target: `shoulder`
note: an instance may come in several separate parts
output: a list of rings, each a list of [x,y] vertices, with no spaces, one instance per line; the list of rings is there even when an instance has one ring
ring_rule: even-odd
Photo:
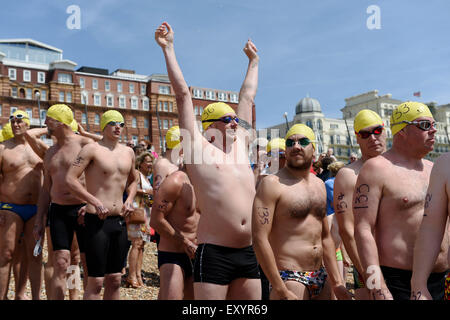
[[[279,189],[281,184],[280,183],[280,177],[278,176],[278,172],[277,174],[270,174],[262,177],[259,184],[258,189],[259,190],[271,190],[275,191]]]
[[[77,139],[81,146],[85,146],[85,145],[94,143],[95,141],[92,139],[87,137],[76,135],[76,139]]]
[[[385,173],[386,173],[386,171],[392,167],[392,161],[383,154],[367,160],[362,166],[359,174],[365,173],[364,174],[370,173],[372,175],[381,175]]]
[[[450,162],[450,152],[443,154],[436,159],[433,166],[433,171],[445,176],[450,177],[450,170],[448,169]]]

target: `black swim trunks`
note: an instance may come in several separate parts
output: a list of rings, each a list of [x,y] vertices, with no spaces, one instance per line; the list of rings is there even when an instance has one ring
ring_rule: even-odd
[[[210,244],[200,244],[196,251],[194,266],[194,282],[204,282],[225,285],[229,284],[234,280],[239,278],[260,279],[260,275],[255,254],[252,245],[244,248],[233,248]]]
[[[79,246],[81,252],[85,252],[84,239],[84,227],[78,224],[77,220],[78,216],[78,210],[86,204],[68,205],[60,205],[55,203],[51,203],[49,210],[48,220],[49,222],[51,238],[54,251],[59,250],[71,250],[74,232],[76,233]]]
[[[387,286],[392,295],[395,300],[410,300],[411,290],[411,286],[410,284],[412,275],[412,271],[388,267],[384,266],[380,266],[384,278]],[[431,273],[428,279],[427,287],[434,301],[435,300],[444,300],[444,294],[445,280],[447,271],[440,273]]]
[[[185,278],[190,278],[188,277],[192,276],[193,270],[193,262],[186,253],[182,253],[162,251],[158,250],[158,268],[160,269],[163,264],[177,264],[183,269]]]
[[[122,271],[128,250],[128,240],[126,224],[123,216],[109,216],[103,220],[99,218],[96,214],[86,213],[85,218],[85,227],[86,260],[89,277],[102,277],[106,274],[120,273]]]

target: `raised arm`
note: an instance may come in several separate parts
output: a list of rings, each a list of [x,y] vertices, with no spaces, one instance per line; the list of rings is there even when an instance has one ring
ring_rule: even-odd
[[[194,258],[197,246],[184,236],[183,234],[173,227],[167,219],[180,195],[185,180],[182,172],[176,172],[166,178],[155,195],[150,222],[150,226],[158,232],[162,237],[171,238],[183,246],[186,253],[190,258]]]
[[[46,151],[49,149],[49,146],[39,138],[43,135],[48,133],[48,132],[47,128],[32,128],[34,129],[30,129],[25,132],[24,136],[30,146],[37,155],[42,159],[44,159]]]
[[[91,133],[85,130],[83,126],[79,123],[77,123],[78,127],[78,131],[80,134],[81,135],[85,137],[90,138],[93,140],[98,142],[98,141],[102,140],[103,137],[104,136],[92,133]]]
[[[440,251],[442,241],[446,230],[447,220],[450,215],[450,172],[447,167],[450,162],[450,152],[438,158],[435,162],[431,174],[425,202],[424,215],[415,244],[413,266],[413,273],[411,281],[411,299],[431,300],[432,298],[427,288],[427,281]]]
[[[283,300],[297,300],[298,298],[293,292],[289,290],[280,276],[276,262],[274,253],[269,240],[269,236],[271,232],[276,204],[280,196],[278,188],[279,184],[278,177],[270,175],[262,180],[257,190],[253,204],[252,223],[252,229],[253,247],[259,263],[272,286],[276,298]]]
[[[96,211],[100,219],[106,218],[109,211],[103,204],[100,200],[86,190],[84,186],[80,183],[79,178],[94,157],[96,145],[94,144],[86,144],[80,151],[75,160],[69,168],[66,177],[65,181],[68,187],[75,196],[80,199],[90,204],[95,207]]]
[[[378,300],[393,300],[392,296],[385,283],[380,267],[378,250],[374,235],[377,218],[379,203],[382,197],[383,183],[382,174],[385,169],[380,161],[376,158],[367,161],[360,170],[356,183],[353,195],[353,208],[355,223],[355,230],[354,235],[357,246],[358,253],[362,266],[364,272],[363,277],[367,279],[366,284],[372,298]],[[374,279],[374,282],[368,279]]]
[[[200,134],[200,132],[197,126],[193,108],[192,100],[190,92],[176,58],[174,46],[174,32],[170,25],[166,22],[164,22],[155,30],[155,40],[162,49],[165,58],[168,75],[172,86],[175,92],[176,99],[179,116],[179,120],[180,128],[187,130],[193,138],[194,132]]]
[[[354,236],[354,218],[352,208],[352,200],[354,188],[354,184],[356,181],[356,177],[351,169],[346,168],[342,168],[338,173],[335,179],[334,186],[334,192],[333,201],[335,213],[339,228],[339,233],[344,244],[346,250],[354,266],[361,276],[365,275],[359,258],[356,244]]]
[[[243,49],[249,60],[247,71],[245,78],[240,90],[239,95],[239,103],[237,109],[237,114],[239,118],[245,120],[248,124],[252,125],[252,108],[256,94],[258,85],[258,73],[259,57],[257,53],[258,50],[251,40],[249,39]]]

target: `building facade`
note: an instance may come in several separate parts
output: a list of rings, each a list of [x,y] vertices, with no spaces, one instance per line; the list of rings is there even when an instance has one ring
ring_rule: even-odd
[[[170,127],[178,124],[178,113],[174,91],[166,74],[141,75],[132,70],[118,69],[111,73],[106,69],[82,66],[76,70],[77,63],[63,59],[63,51],[59,49],[31,39],[9,39],[0,41],[0,127],[8,122],[11,114],[18,109],[26,111],[29,115],[32,127],[43,126],[47,109],[53,104],[64,103],[70,106],[74,112],[75,119],[88,131],[100,134],[100,119],[102,114],[109,109],[116,109],[124,115],[126,126],[120,141],[124,142],[132,140],[136,145],[139,140],[148,140],[159,154],[165,147],[165,134]],[[238,93],[232,91],[194,87],[190,87],[195,113],[200,121],[201,111],[210,103],[221,101],[226,102],[235,110],[238,104]],[[255,127],[255,115],[253,111],[253,127]]]
[[[395,107],[404,102],[400,100],[392,98],[391,94],[379,95],[377,89],[369,92],[350,97],[345,99],[346,104],[341,110],[343,115],[342,119],[328,118],[323,114],[321,106],[318,100],[308,96],[300,100],[295,109],[295,115],[291,121],[286,118],[287,124],[283,123],[264,129],[258,130],[258,135],[261,137],[273,138],[278,136],[284,137],[287,131],[287,125],[290,127],[297,123],[302,123],[307,125],[314,130],[316,137],[316,143],[317,147],[316,154],[326,152],[329,148],[333,148],[336,159],[346,162],[348,161],[351,153],[354,152],[360,156],[360,151],[357,143],[353,125],[354,119],[357,113],[363,109],[369,109],[375,111],[380,115],[384,122],[387,133],[387,148],[392,147],[392,134],[390,128],[390,117]],[[433,102],[427,103],[430,108],[437,123],[437,127],[436,140],[433,151],[427,155],[427,158],[432,160],[441,154],[450,150],[449,144],[450,126],[450,104],[442,105],[439,106]]]

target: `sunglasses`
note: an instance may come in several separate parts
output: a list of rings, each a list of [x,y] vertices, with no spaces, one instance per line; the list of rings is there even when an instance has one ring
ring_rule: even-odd
[[[279,158],[285,158],[285,152],[281,151],[279,151],[278,154]],[[273,153],[269,151],[267,154],[268,157],[271,157],[272,155],[276,155],[276,153]]]
[[[286,139],[286,147],[293,147],[297,142],[301,147],[305,147],[307,146],[312,142],[307,138],[302,138],[298,140],[298,141],[290,139]]]
[[[110,121],[109,123],[108,121],[108,125],[113,126],[119,125],[122,129],[123,128],[125,124],[124,122],[114,121]]]
[[[215,122],[219,121],[223,122],[227,124],[234,120],[237,123],[239,123],[239,118],[237,117],[226,116],[218,119],[213,119],[203,120],[202,123],[207,122]]]
[[[372,134],[375,135],[380,135],[383,131],[383,126],[379,126],[375,128],[370,132],[366,131],[361,131],[357,133],[356,134],[363,139],[365,139],[369,138]]]
[[[10,121],[13,121],[14,119],[18,120],[27,119],[29,118],[22,114],[17,114],[16,116],[12,115],[9,118]]]
[[[410,121],[408,121],[404,120],[406,121],[396,122],[398,123],[393,123],[392,126],[395,125],[403,123],[406,123],[410,125],[414,125],[418,128],[424,131],[428,131],[431,130],[432,126],[435,130],[436,128],[436,122],[432,122],[428,120]]]

